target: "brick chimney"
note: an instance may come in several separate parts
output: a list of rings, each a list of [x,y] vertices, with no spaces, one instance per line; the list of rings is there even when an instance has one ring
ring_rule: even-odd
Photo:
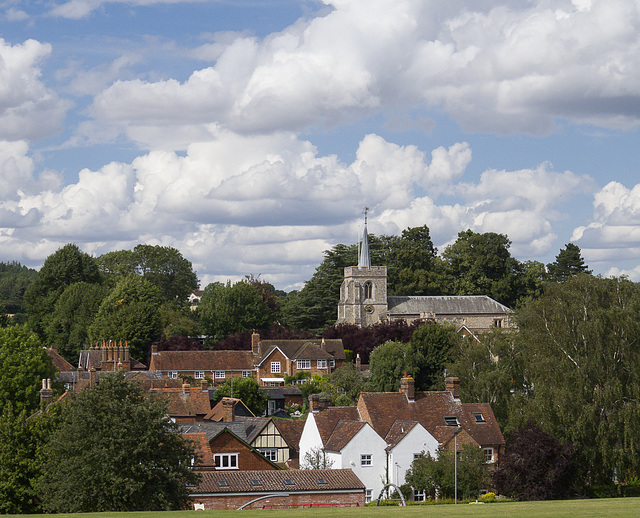
[[[189,394],[190,389],[190,385],[187,383],[183,383],[182,386],[182,390],[183,394]]]
[[[446,390],[450,392],[455,400],[460,400],[460,383],[459,378],[455,377],[447,377],[445,380],[445,386]]]
[[[401,380],[400,388],[400,392],[404,393],[409,401],[412,402],[415,400],[415,382],[412,376],[408,375],[406,372]]]
[[[313,394],[308,397],[309,403],[309,408],[312,413],[317,413],[329,407],[331,402],[331,398],[325,396],[321,396],[318,394]]]
[[[261,356],[260,355],[260,336],[255,330],[252,334],[251,338],[252,354],[257,357]]]
[[[155,343],[151,345],[151,354],[153,355],[158,354],[158,347],[157,343]]]
[[[50,404],[52,403],[53,399],[53,392],[51,388],[51,379],[42,379],[42,388],[40,391],[40,399],[42,406],[46,408]]]
[[[235,419],[235,402],[233,398],[222,397],[223,417],[223,422],[233,422]]]

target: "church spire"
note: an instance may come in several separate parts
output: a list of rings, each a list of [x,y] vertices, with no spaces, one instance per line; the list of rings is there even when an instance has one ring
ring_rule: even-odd
[[[371,266],[367,226],[367,221],[368,207],[366,207],[364,211],[365,220],[364,221],[364,231],[360,249],[359,257],[358,262],[358,268],[370,268]]]

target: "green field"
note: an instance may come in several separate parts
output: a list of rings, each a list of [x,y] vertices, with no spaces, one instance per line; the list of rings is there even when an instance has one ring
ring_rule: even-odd
[[[325,509],[274,510],[268,511],[264,510],[242,511],[240,515],[246,517],[285,516],[289,518],[300,517],[308,518],[330,516],[353,518],[375,517],[380,518],[406,518],[417,517],[440,518],[466,517],[481,518],[512,518],[516,517],[537,518],[585,518],[600,517],[623,518],[640,518],[640,498],[620,498],[616,499],[605,499],[535,502],[511,502],[487,504],[474,504],[411,506],[405,508],[395,507],[380,507]],[[211,517],[222,518],[226,516],[238,515],[238,511],[180,511],[174,512],[104,513],[90,513],[75,516],[83,518],[137,518],[145,516],[153,516],[153,518],[206,518]],[[49,515],[60,518],[73,516],[69,514]],[[35,517],[40,515],[26,515]]]

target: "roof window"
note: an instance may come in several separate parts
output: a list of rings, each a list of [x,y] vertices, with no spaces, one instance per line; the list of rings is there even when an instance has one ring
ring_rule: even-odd
[[[475,422],[478,423],[484,423],[486,422],[485,418],[481,412],[475,412],[472,414]]]
[[[328,484],[327,480],[323,478],[318,478],[317,481],[318,484]]]
[[[260,480],[256,479],[252,479],[250,482],[252,486],[261,486],[262,484]]]
[[[284,479],[284,484],[287,485],[293,485],[295,484],[292,479],[286,478],[288,479]]]
[[[444,419],[446,425],[449,426],[460,426],[460,424],[456,416],[445,416]]]
[[[218,480],[217,483],[219,487],[227,487],[229,486],[228,481],[220,479],[222,480]]]

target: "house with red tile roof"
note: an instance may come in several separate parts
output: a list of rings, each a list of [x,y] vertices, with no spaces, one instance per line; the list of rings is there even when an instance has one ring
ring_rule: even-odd
[[[211,410],[211,406],[208,389],[203,389],[199,387],[192,387],[186,383],[180,388],[150,388],[148,393],[164,399],[167,403],[168,414],[173,421],[178,423],[203,421],[205,417]]]

